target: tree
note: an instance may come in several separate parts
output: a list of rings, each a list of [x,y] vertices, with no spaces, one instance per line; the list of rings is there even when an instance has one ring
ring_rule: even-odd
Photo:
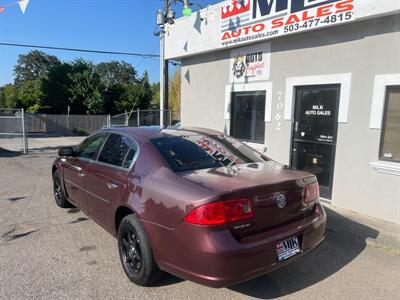
[[[0,108],[16,108],[17,106],[17,92],[15,86],[12,84],[8,84],[1,87],[0,88]]]
[[[173,119],[176,120],[180,116],[181,104],[181,70],[180,68],[176,70],[169,83],[169,108],[172,112]]]
[[[41,88],[41,82],[38,80],[28,80],[23,82],[21,86],[19,86],[17,93],[17,104],[18,108],[24,108],[28,112],[38,112],[43,106],[42,98],[43,96]]]
[[[96,66],[96,70],[100,76],[101,80],[105,87],[107,89],[116,85],[125,84],[133,84],[137,83],[137,73],[132,65],[123,61],[120,62],[116,61],[101,63]]]
[[[103,97],[103,106],[105,111],[111,114],[116,114],[122,112],[127,107],[131,107],[133,99],[131,93],[134,92],[132,86],[138,83],[137,73],[132,65],[126,62],[110,61],[112,62],[101,63],[96,66],[96,70],[99,75],[104,88],[102,95]]]
[[[140,100],[139,105],[141,109],[144,109],[149,107],[152,100],[152,93],[149,79],[149,75],[146,69],[140,81],[141,88],[141,92],[139,96],[140,98]]]
[[[149,107],[152,97],[152,93],[150,89],[149,77],[147,71],[145,71],[143,76],[140,80],[138,84],[134,85],[130,84],[124,84],[123,86],[124,90],[119,100],[116,101],[116,108],[119,112],[135,110],[140,109],[145,109]]]
[[[71,109],[71,113],[77,114],[88,113],[96,114],[103,113],[117,114],[127,110],[148,108],[155,92],[151,88],[147,71],[139,78],[133,65],[123,61],[113,61],[96,64],[80,59],[70,62],[61,62],[58,58],[39,51],[31,51],[27,54],[20,56],[14,69],[15,77],[14,84],[0,88],[0,106],[24,108],[33,112],[40,111],[52,113],[66,113],[68,105]]]
[[[49,71],[55,66],[60,64],[59,59],[55,56],[49,55],[41,51],[34,50],[25,55],[20,55],[17,62],[16,66],[14,68],[14,74],[15,78],[14,83],[17,87],[21,85],[26,81],[39,80],[46,77]]]
[[[159,109],[160,107],[160,82],[151,84],[151,87],[150,87],[152,95],[151,106],[154,109]]]
[[[67,112],[67,107],[71,105],[71,101],[72,95],[70,89],[72,82],[70,74],[74,71],[72,67],[69,63],[62,63],[55,66],[48,72],[48,76],[42,80],[43,103],[45,107],[47,107],[46,111],[50,113],[55,113],[62,114]]]
[[[103,89],[99,74],[97,73],[93,64],[82,59],[77,59],[72,64],[72,72],[68,75],[71,81],[71,85],[69,91],[71,94],[70,100],[74,111],[80,113],[87,113],[98,114],[103,112],[102,89]]]

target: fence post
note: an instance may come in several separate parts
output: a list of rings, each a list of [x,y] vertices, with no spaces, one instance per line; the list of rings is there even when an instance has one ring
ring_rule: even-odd
[[[171,126],[172,122],[172,112],[173,111],[169,110],[169,126]]]
[[[44,114],[44,133],[47,134],[48,133],[47,130],[47,114]]]
[[[128,114],[126,109],[125,112],[125,125],[126,127],[129,126],[129,119]]]
[[[140,110],[138,107],[137,112],[137,127],[140,127]]]
[[[66,127],[68,134],[72,131],[70,128],[70,116],[68,112],[66,120]]]
[[[26,153],[27,153],[27,145],[25,129],[25,118],[24,113],[25,115],[24,109],[22,109],[21,112],[22,113],[21,118],[22,131],[23,147],[23,152]]]
[[[107,128],[110,128],[111,126],[111,117],[110,113],[107,117],[107,125],[106,123]]]

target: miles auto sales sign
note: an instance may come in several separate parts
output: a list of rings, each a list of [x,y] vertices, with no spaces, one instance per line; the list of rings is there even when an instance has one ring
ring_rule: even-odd
[[[289,34],[331,26],[355,20],[355,5],[354,0],[230,0],[222,3],[220,8],[221,30],[221,46],[229,46],[259,40],[264,40]]]

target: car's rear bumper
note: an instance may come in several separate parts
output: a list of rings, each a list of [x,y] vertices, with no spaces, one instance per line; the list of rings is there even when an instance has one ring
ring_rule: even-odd
[[[152,241],[157,261],[161,269],[178,276],[207,286],[218,288],[231,285],[254,278],[284,266],[318,246],[324,239],[326,220],[326,215],[322,206],[318,203],[314,213],[308,217],[238,242],[226,228],[212,229],[201,226],[196,226],[184,223],[178,226],[176,230],[155,229],[152,225],[146,225],[150,231],[156,230],[158,238]],[[277,242],[295,236],[301,237],[301,253],[281,263],[277,263]]]

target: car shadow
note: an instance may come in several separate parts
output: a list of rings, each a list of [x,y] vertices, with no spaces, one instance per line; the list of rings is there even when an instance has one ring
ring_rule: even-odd
[[[366,240],[369,238],[375,239],[380,233],[376,230],[347,218],[330,209],[325,207],[327,214],[326,240],[315,250],[287,266],[268,274],[228,288],[231,290],[249,296],[261,299],[271,299],[289,295],[296,292],[313,285],[325,279],[339,271],[357,257],[366,247]]]
[[[13,151],[8,150],[0,147],[0,159],[1,157],[5,157],[7,158],[20,156],[22,154],[21,152]]]
[[[173,285],[185,281],[185,280],[168,273],[165,273],[162,278],[158,281],[150,285],[152,287],[160,287]]]

